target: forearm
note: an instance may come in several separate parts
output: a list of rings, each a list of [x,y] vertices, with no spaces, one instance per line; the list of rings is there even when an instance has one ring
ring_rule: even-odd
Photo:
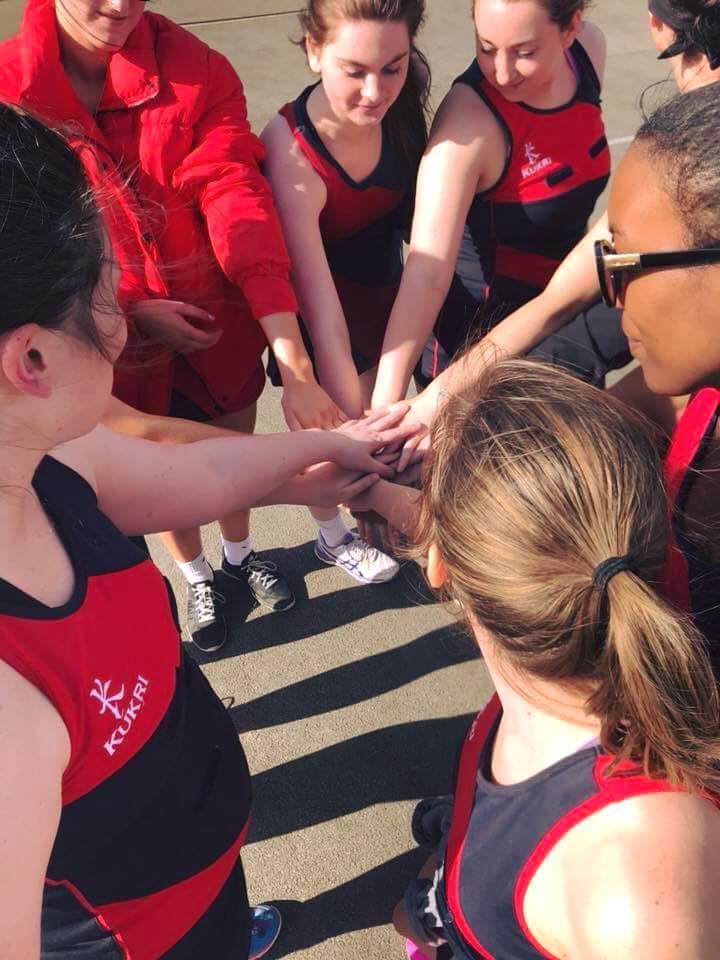
[[[361,387],[356,367],[352,357],[349,335],[345,330],[345,335],[326,339],[315,347],[315,360],[320,384],[345,415],[351,418],[362,418],[364,411]]]
[[[441,310],[452,278],[452,268],[444,264],[427,262],[427,256],[411,252],[404,270],[401,286],[386,330],[373,397],[373,407],[382,407],[404,398],[412,373]]]
[[[417,521],[421,497],[421,492],[413,488],[406,487],[386,481],[380,480],[373,487],[369,494],[369,502],[372,509],[386,519],[392,527],[407,535],[413,535]]]
[[[101,507],[126,534],[138,534],[197,526],[257,503],[311,465],[333,459],[338,437],[330,431],[308,430],[295,433],[260,436],[233,435],[172,445],[162,445],[142,440],[128,441],[106,430],[96,439],[92,457]],[[129,458],[139,466],[136,471],[118,471],[112,464]]]
[[[276,313],[265,316],[259,321],[273,350],[282,381],[284,386],[300,383],[307,383],[315,380],[311,362],[301,336],[297,317],[291,313]]]

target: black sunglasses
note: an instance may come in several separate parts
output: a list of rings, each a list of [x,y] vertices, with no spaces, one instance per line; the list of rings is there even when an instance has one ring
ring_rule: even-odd
[[[675,251],[643,253],[616,253],[614,246],[609,240],[595,241],[594,247],[596,266],[603,300],[609,307],[616,307],[627,282],[627,275],[634,274],[650,269],[698,266],[713,263],[720,263],[720,248],[698,248]]]

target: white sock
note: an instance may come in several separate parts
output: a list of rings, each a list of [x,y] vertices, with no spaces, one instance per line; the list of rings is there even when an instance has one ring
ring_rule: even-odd
[[[188,583],[192,585],[205,581],[212,581],[214,578],[214,573],[212,568],[206,559],[202,551],[195,559],[189,562],[182,563],[176,561],[179,568]]]
[[[335,516],[328,520],[316,520],[319,529],[326,544],[331,547],[337,547],[346,535],[348,530],[339,511]]]
[[[223,536],[222,540],[225,558],[231,565],[240,565],[252,551],[252,538],[250,537],[244,540],[237,542],[226,540]]]

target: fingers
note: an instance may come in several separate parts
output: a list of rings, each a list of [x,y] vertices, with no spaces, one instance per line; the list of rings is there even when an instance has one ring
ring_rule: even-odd
[[[382,432],[400,423],[408,412],[410,408],[408,404],[404,403],[394,405],[390,408],[373,411],[366,419],[360,422],[362,426],[372,426],[376,432]]]
[[[214,315],[203,309],[184,302],[177,302],[176,307],[178,313],[182,316],[190,319],[195,326],[199,326],[204,329],[213,331],[217,329],[217,322]]]
[[[285,410],[284,413],[287,425],[290,431],[294,432],[305,428],[304,426],[292,410]]]
[[[423,457],[424,451],[419,449],[422,442],[428,435],[423,432],[410,438],[406,441],[396,466],[398,473],[402,473],[410,465]]]
[[[379,442],[379,446],[388,447],[399,441],[406,441],[417,433],[422,427],[416,423],[410,423],[404,424],[380,431],[376,431]]]

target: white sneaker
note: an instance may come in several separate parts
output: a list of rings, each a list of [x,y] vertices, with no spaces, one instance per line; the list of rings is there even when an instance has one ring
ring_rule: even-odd
[[[321,531],[315,545],[315,555],[326,564],[338,566],[356,580],[364,584],[384,583],[392,579],[398,574],[400,567],[396,560],[370,545],[356,534],[348,532],[339,545],[332,547],[326,544]]]

